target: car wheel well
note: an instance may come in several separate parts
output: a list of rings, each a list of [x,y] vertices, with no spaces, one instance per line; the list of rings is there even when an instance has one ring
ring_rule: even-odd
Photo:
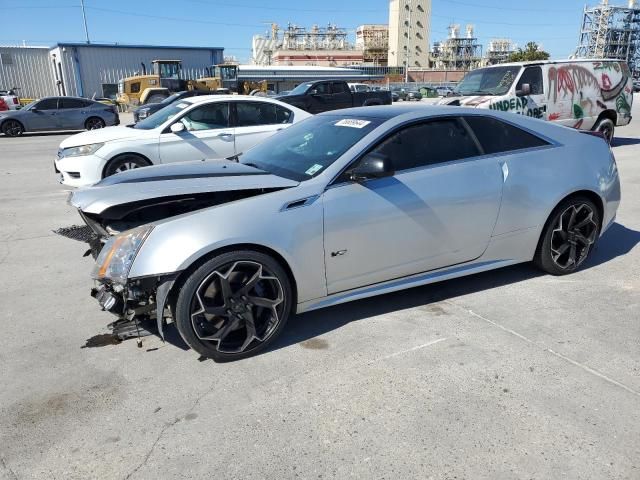
[[[154,164],[145,156],[141,154],[132,152],[125,152],[127,153],[122,153],[115,156],[108,160],[104,167],[102,171],[102,177],[100,178],[105,178],[106,172],[108,167],[112,162],[116,161],[121,158],[127,156],[132,156],[137,157],[149,163],[150,166]]]
[[[561,199],[554,207],[549,214],[542,229],[536,250],[537,253],[541,247],[541,246],[548,223],[553,220],[554,213],[558,207],[560,205],[567,200],[576,197],[585,197],[594,203],[598,210],[600,225],[598,225],[599,231],[602,227],[604,212],[604,205],[601,197],[596,192],[589,190],[580,190],[567,195]]]
[[[616,126],[617,122],[617,113],[613,110],[608,110],[602,111],[594,124],[594,128],[602,119],[610,119]]]
[[[228,252],[242,250],[248,250],[258,252],[270,256],[279,263],[281,267],[285,270],[290,282],[293,295],[292,303],[295,313],[295,307],[297,304],[297,283],[292,271],[287,261],[276,251],[261,244],[236,244],[223,247],[209,252],[196,260],[185,269],[181,271],[175,280],[168,295],[168,299],[167,303],[174,314],[175,306],[180,290],[188,278],[202,265],[212,258]]]

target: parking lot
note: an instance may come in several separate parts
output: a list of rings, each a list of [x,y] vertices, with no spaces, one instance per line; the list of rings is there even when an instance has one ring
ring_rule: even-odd
[[[59,143],[69,134],[32,134],[17,138],[0,138],[0,317],[2,332],[0,359],[0,478],[86,479],[91,478],[242,478],[597,479],[640,479],[640,111],[640,97],[636,96],[632,125],[618,129],[614,149],[622,181],[623,198],[616,223],[601,240],[593,256],[578,273],[560,278],[543,275],[527,264],[294,316],[273,348],[253,358],[225,364],[203,361],[185,347],[171,327],[167,344],[155,337],[145,337],[139,349],[134,339],[117,344],[103,336],[114,317],[100,310],[90,295],[92,259],[82,257],[86,246],[51,233],[53,229],[81,223],[77,213],[65,203],[67,192],[53,172],[53,159]]]

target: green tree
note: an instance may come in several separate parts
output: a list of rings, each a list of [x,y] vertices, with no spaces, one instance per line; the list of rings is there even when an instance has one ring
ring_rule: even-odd
[[[550,57],[550,54],[540,49],[539,45],[535,42],[528,42],[525,46],[525,48],[519,48],[517,52],[512,53],[509,57],[508,61],[513,62],[531,61],[546,60]]]

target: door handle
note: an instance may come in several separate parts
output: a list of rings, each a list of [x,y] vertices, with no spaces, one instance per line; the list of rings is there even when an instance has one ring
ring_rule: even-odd
[[[220,133],[216,136],[219,137],[231,137],[234,135],[231,133]]]

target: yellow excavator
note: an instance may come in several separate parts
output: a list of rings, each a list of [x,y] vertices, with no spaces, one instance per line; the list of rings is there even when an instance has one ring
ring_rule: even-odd
[[[211,66],[207,70],[207,76],[193,80],[184,78],[181,60],[152,60],[152,73],[147,74],[144,62],[142,66],[142,74],[124,78],[119,83],[118,88],[117,103],[127,107],[162,101],[174,92],[188,90],[197,90],[214,93],[230,93],[247,95],[255,91],[267,92],[267,82],[244,82],[240,84],[238,77],[238,65],[229,63]]]

